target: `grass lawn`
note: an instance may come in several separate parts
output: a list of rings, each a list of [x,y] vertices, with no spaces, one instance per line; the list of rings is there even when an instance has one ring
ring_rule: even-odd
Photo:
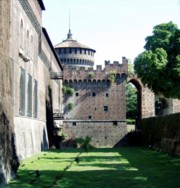
[[[74,188],[147,188],[180,188],[180,158],[173,158],[165,154],[150,150],[146,148],[134,147],[123,147],[119,148],[110,148],[94,149],[87,153],[80,154],[80,161],[78,165],[75,161],[72,165],[65,173],[63,178],[60,177],[64,168],[71,163],[81,150],[77,149],[48,150],[23,161],[18,171],[19,178],[12,181],[8,184],[7,188],[16,187],[20,188],[33,187],[39,187],[37,188],[45,187]],[[37,178],[35,178],[35,170],[40,170],[41,175]]]

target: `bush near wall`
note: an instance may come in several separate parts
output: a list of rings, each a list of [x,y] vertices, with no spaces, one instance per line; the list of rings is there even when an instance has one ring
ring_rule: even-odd
[[[177,114],[172,114],[164,116],[154,117],[146,118],[141,120],[142,139],[143,145],[149,146],[155,148],[155,149],[159,149],[166,152],[171,153],[169,154],[180,156],[180,113],[175,113]]]

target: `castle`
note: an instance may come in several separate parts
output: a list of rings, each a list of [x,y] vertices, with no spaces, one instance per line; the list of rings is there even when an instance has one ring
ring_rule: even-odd
[[[128,61],[124,56],[121,63],[116,61],[112,63],[105,61],[105,68],[99,65],[93,70],[95,50],[73,40],[71,30],[68,33],[67,39],[54,47],[45,28],[42,27],[42,11],[46,10],[42,0],[6,0],[0,2],[0,36],[1,40],[0,51],[0,135],[0,183],[9,181],[15,174],[19,165],[18,161],[33,155],[54,145],[56,141],[54,134],[54,123],[61,128],[64,132],[68,134],[67,145],[71,143],[75,138],[88,136],[92,137],[92,145],[97,147],[106,146],[113,146],[122,141],[127,132],[126,117],[125,88],[127,81],[132,83],[137,87],[138,91],[139,119],[155,115],[155,108],[154,104],[155,98],[154,94],[146,87],[141,82],[135,75],[128,75]],[[163,114],[174,113],[180,111],[180,100],[166,99],[167,104],[163,110]]]
[[[116,61],[111,64],[108,60],[105,63],[105,67],[103,70],[101,65],[97,65],[96,70],[93,69],[94,61],[94,56],[95,50],[79,43],[75,40],[73,40],[71,31],[70,29],[66,40],[55,46],[56,53],[59,59],[63,64],[63,86],[73,90],[73,95],[64,92],[64,97],[63,101],[64,109],[63,131],[67,133],[70,140],[79,137],[91,136],[92,140],[92,144],[97,147],[102,146],[113,146],[119,142],[127,133],[126,120],[125,88],[128,70],[128,61],[124,56],[122,59],[122,64]]]

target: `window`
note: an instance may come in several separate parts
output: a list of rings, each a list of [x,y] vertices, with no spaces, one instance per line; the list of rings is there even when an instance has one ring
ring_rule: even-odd
[[[79,96],[79,93],[76,93],[76,96]]]
[[[26,48],[28,55],[30,54],[30,50],[28,49],[30,49],[29,40],[29,30],[27,30],[27,34],[25,35],[27,35],[26,42]]]
[[[92,95],[94,98],[96,95],[96,93],[93,92]]]
[[[104,106],[104,111],[108,111],[108,106]]]
[[[30,117],[32,116],[32,77],[29,73],[28,75],[28,80],[27,95],[28,96],[27,98],[28,102],[27,100],[27,116]]]
[[[80,54],[82,54],[82,50],[80,48]]]
[[[109,97],[109,95],[110,94],[106,93],[106,97]]]
[[[77,49],[75,47],[75,54],[77,54]]]
[[[90,116],[87,118],[92,119],[92,117]]]
[[[34,50],[33,45],[33,36],[31,34],[31,39],[30,52],[31,57],[33,60],[34,55],[33,48]]]
[[[41,33],[40,31],[38,38],[38,46],[39,44],[38,49],[39,55],[41,52],[41,44],[42,38],[41,37]]]
[[[64,54],[66,54],[66,49],[64,49]]]
[[[33,112],[34,118],[37,118],[38,104],[38,85],[37,80],[34,80],[34,107]]]
[[[20,83],[20,87],[19,96],[20,94],[19,100],[20,98],[19,105],[19,114],[24,116],[25,114],[25,71],[22,67],[21,70]]]
[[[72,49],[70,47],[69,49],[69,53],[71,54],[72,53]]]
[[[21,19],[20,28],[20,45],[23,49],[24,36],[23,29],[23,21]]]
[[[113,121],[113,125],[117,125],[117,121]]]
[[[76,122],[72,122],[72,125],[75,126],[76,126]]]

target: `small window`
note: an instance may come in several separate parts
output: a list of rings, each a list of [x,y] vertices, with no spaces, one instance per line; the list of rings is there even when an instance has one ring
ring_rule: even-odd
[[[92,117],[90,116],[87,118],[92,119]]]
[[[117,121],[113,121],[113,125],[116,125],[117,127]]]
[[[79,96],[79,93],[76,93],[76,96]]]
[[[110,94],[106,93],[106,97],[109,97],[109,95]]]
[[[64,54],[66,54],[66,49],[64,49]]]
[[[71,54],[72,53],[72,49],[70,47],[69,49],[69,53]]]
[[[94,98],[96,95],[96,93],[93,92],[92,95]]]
[[[108,111],[108,106],[104,106],[104,111]]]
[[[77,54],[77,49],[75,49],[75,54]]]
[[[72,122],[72,125],[75,126],[76,126],[76,122]]]

